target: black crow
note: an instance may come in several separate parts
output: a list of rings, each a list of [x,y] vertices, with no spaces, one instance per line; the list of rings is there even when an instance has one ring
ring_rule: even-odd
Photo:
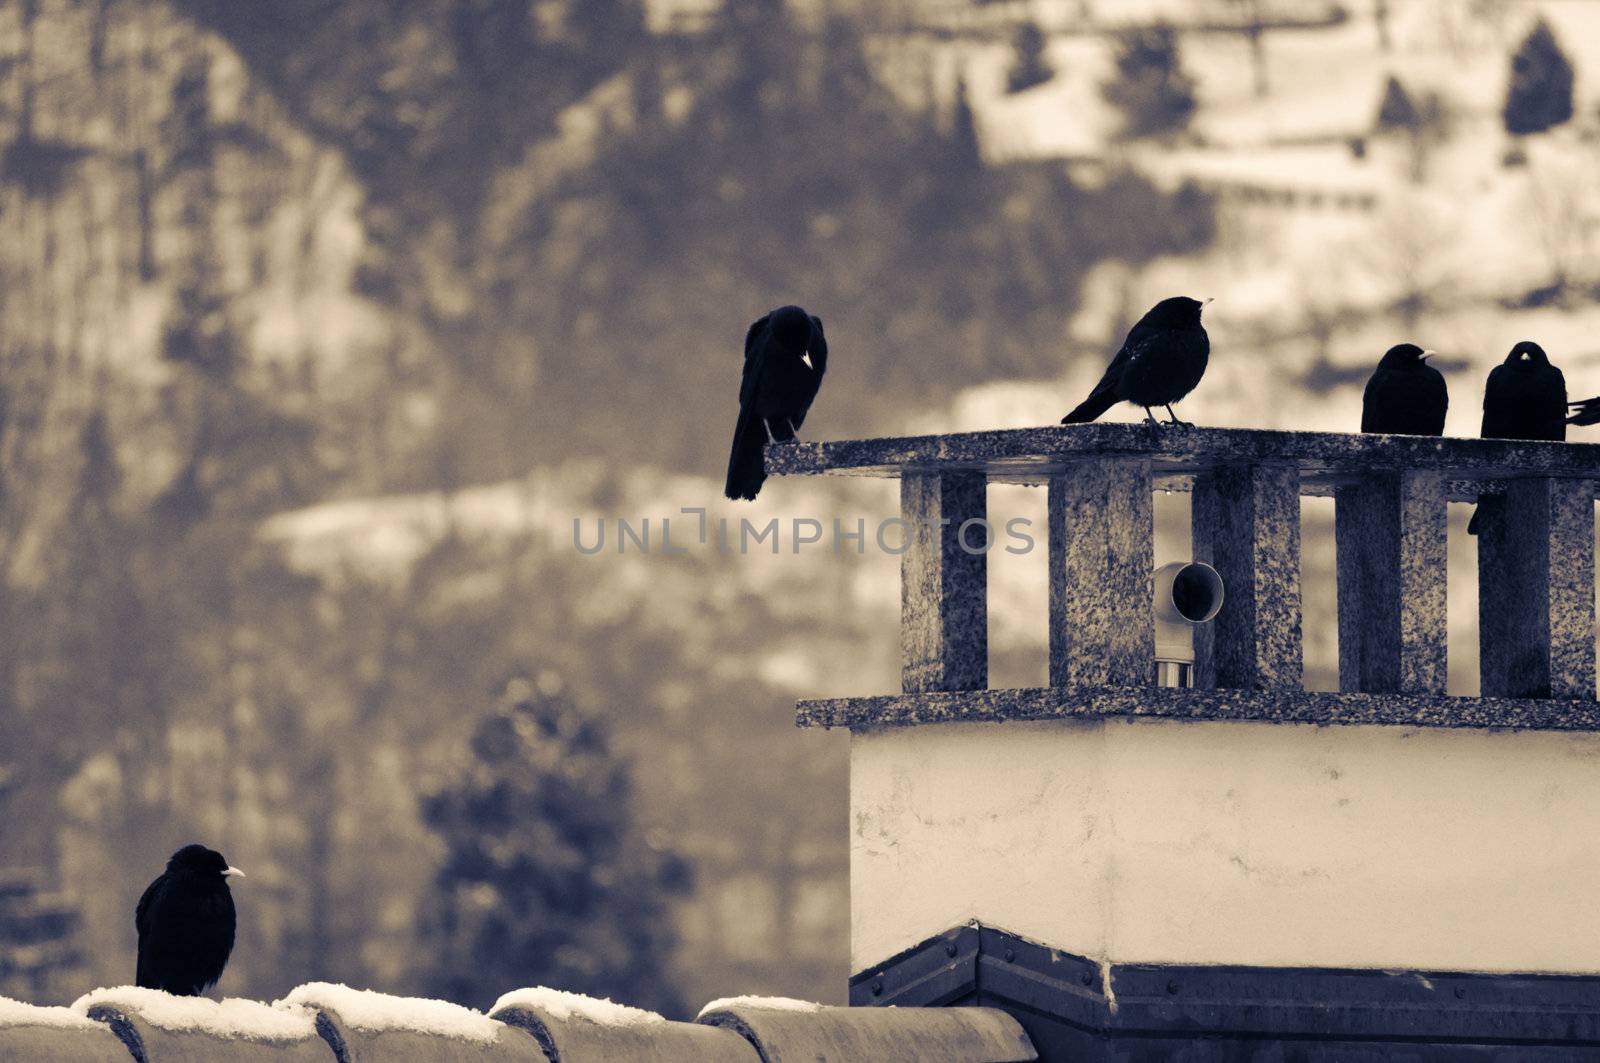
[[[1492,370],[1486,383],[1481,436],[1485,438],[1558,441],[1565,440],[1567,397],[1563,373],[1549,361],[1542,348],[1537,343],[1522,341],[1515,345],[1503,363]],[[1469,534],[1478,534],[1478,513],[1476,509],[1468,527]]]
[[[235,939],[236,920],[235,907],[226,881],[229,876],[243,876],[243,872],[229,866],[222,854],[195,843],[174,852],[164,872],[147,887],[137,904],[135,921],[138,938],[136,985],[161,990],[175,995],[198,996],[209,990],[222,974]]]
[[[1600,423],[1600,396],[1587,399],[1577,402],[1569,403],[1569,408],[1574,411],[1567,418],[1567,424],[1582,426],[1589,426]]]
[[[1432,353],[1413,344],[1405,343],[1390,348],[1383,357],[1365,387],[1360,432],[1442,436],[1448,404],[1446,383],[1441,373],[1425,362]]]
[[[1062,424],[1085,423],[1095,420],[1120,400],[1144,407],[1149,421],[1157,423],[1150,408],[1164,405],[1174,424],[1186,424],[1177,418],[1170,405],[1184,398],[1200,381],[1207,367],[1210,341],[1200,319],[1203,302],[1185,297],[1173,297],[1160,301],[1136,323],[1088,398],[1064,417]]]
[[[739,415],[733,439],[724,492],[729,499],[755,499],[765,479],[763,448],[769,442],[793,442],[816,395],[827,366],[827,347],[821,319],[793,305],[780,307],[754,322],[747,331]]]

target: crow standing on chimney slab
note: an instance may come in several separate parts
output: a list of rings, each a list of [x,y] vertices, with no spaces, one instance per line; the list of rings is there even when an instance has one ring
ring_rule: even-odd
[[[1184,425],[1172,411],[1172,404],[1182,399],[1199,383],[1207,367],[1210,341],[1199,317],[1205,303],[1188,297],[1174,297],[1160,301],[1135,324],[1089,397],[1062,419],[1063,424],[1092,422],[1121,400],[1144,407],[1149,421],[1160,424],[1151,412],[1152,407],[1165,406],[1173,424]]]
[[[724,492],[729,499],[755,499],[765,479],[763,448],[769,442],[794,442],[825,374],[828,352],[821,319],[796,306],[782,306],[754,322],[747,331],[739,413],[733,440]]]
[[[1447,388],[1442,374],[1425,361],[1432,353],[1409,342],[1391,347],[1383,357],[1365,387],[1360,432],[1436,436],[1442,436],[1448,404]]]
[[[220,853],[193,843],[172,854],[165,871],[149,885],[137,903],[135,923],[138,936],[136,985],[182,996],[200,996],[219,980],[234,943],[237,916],[226,878],[244,873],[230,866]]]
[[[1486,383],[1481,436],[1486,438],[1557,441],[1565,440],[1567,398],[1564,377],[1560,370],[1549,362],[1547,355],[1538,344],[1523,340],[1515,345],[1503,363],[1492,370]],[[1479,514],[1476,509],[1468,527],[1469,534],[1477,535]]]

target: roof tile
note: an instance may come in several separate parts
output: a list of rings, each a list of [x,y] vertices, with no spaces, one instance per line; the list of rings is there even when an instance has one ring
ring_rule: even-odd
[[[698,1021],[735,1030],[757,1047],[764,1063],[849,1063],[869,1060],[875,1063],[1021,1063],[1039,1058],[1019,1023],[1005,1012],[987,1008],[873,1008],[819,1007],[813,1010],[798,1010],[789,1003],[777,1008],[754,1001],[705,1010]]]
[[[656,1015],[653,1022],[605,1022],[579,1011],[528,1003],[508,1003],[495,1008],[491,1016],[529,1031],[539,1042],[551,1063],[755,1063],[761,1063],[756,1049],[734,1031],[697,1024],[670,1022]]]
[[[107,1026],[91,1020],[67,1008],[35,1006],[0,997],[0,1060],[25,1060],[31,1063],[128,1063],[129,1053]]]
[[[328,1063],[328,1048],[316,1034],[310,1015],[304,1011],[288,1012],[254,1001],[233,998],[219,1002],[201,997],[178,997],[155,990],[127,986],[93,991],[75,1002],[72,1010],[108,1025],[138,1063],[208,1063],[217,1059],[236,1063]]]
[[[490,1015],[439,1000],[391,996],[324,983],[309,983],[271,1005],[249,1000],[179,997],[133,986],[94,990],[67,1008],[45,1008],[0,998],[0,1060],[34,1063],[125,1063],[131,1056],[135,1063],[374,1063],[423,1059],[431,1063],[925,1063],[1019,1063],[1038,1059],[1022,1028],[1006,1013],[988,1008],[840,1008],[779,999],[741,998],[712,1002],[695,1023],[672,1022],[655,1013],[547,988],[516,990],[502,997]]]
[[[528,1031],[491,1019],[472,1009],[433,999],[394,996],[327,983],[310,983],[293,990],[277,1007],[309,1007],[316,1013],[316,1027],[340,1063],[386,1063],[393,1060],[423,1060],[438,1063],[547,1063],[547,1055]]]

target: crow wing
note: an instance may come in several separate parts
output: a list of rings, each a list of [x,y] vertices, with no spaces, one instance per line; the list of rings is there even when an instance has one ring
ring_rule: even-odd
[[[1091,401],[1107,394],[1115,395],[1125,372],[1149,353],[1158,335],[1157,331],[1136,326],[1131,332],[1108,366],[1090,396]]]
[[[149,910],[153,900],[164,881],[165,876],[159,876],[148,885],[136,905],[135,918],[136,931],[141,938],[147,933]]]
[[[1384,370],[1380,368],[1370,376],[1364,388],[1360,431],[1364,433],[1375,431],[1378,411],[1377,407],[1380,400],[1379,391]]]
[[[1502,390],[1509,384],[1506,379],[1507,367],[1503,364],[1492,368],[1486,383],[1480,434],[1483,438],[1504,438],[1511,430],[1506,412],[1503,408],[1506,404],[1506,400],[1502,395]]]
[[[742,408],[748,406],[753,402],[760,375],[760,368],[763,362],[764,346],[760,341],[765,333],[770,317],[770,313],[752,323],[746,334],[744,350],[745,355],[739,400]]]
[[[1548,388],[1543,398],[1541,414],[1541,425],[1545,430],[1544,439],[1555,441],[1564,441],[1566,437],[1566,416],[1568,396],[1563,373],[1558,367],[1551,365]]]
[[[770,318],[770,313],[759,318],[751,324],[747,331],[744,343],[744,351],[746,360],[748,361],[759,333],[767,324]]]

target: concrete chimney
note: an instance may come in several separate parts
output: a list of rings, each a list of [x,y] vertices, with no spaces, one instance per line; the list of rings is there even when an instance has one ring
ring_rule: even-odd
[[[1600,1038],[1600,724],[1595,694],[1593,519],[1600,446],[1198,429],[1166,432],[1112,424],[771,448],[773,471],[878,473],[902,478],[902,518],[922,533],[903,560],[903,693],[800,704],[801,724],[851,728],[851,1001],[859,1005],[977,1003],[1010,1010],[1046,1060],[1297,1058],[1523,1058],[1523,1052],[1577,1059]],[[1034,689],[987,689],[984,572],[941,530],[983,515],[988,481],[1044,483],[1049,494],[1050,686]],[[1483,501],[1479,578],[1496,644],[1481,653],[1485,697],[1450,697],[1445,690],[1446,503],[1457,493]],[[1337,510],[1341,691],[1306,691],[1301,683],[1300,495],[1333,492]],[[1158,486],[1192,491],[1195,564],[1153,568],[1151,493]],[[1184,683],[1165,683],[1155,660],[1188,665]],[[1200,620],[1207,636],[1189,644],[1178,625]]]

